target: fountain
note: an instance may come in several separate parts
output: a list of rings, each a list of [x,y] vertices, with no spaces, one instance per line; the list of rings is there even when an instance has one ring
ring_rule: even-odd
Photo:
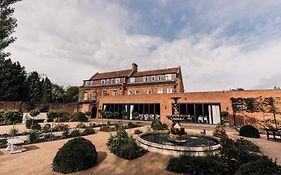
[[[186,129],[181,126],[180,122],[184,121],[186,116],[180,114],[178,105],[178,101],[181,97],[171,97],[174,101],[173,106],[173,115],[167,116],[168,119],[172,121],[172,124],[169,131],[153,131],[144,133],[137,137],[137,140],[140,146],[149,151],[167,155],[178,156],[185,154],[195,155],[196,156],[200,156],[208,154],[213,154],[219,151],[221,147],[218,140],[215,137],[188,133],[184,130]]]

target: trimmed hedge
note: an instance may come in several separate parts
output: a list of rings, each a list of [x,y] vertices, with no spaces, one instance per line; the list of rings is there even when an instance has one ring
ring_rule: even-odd
[[[227,174],[226,166],[225,166],[224,162],[219,159],[219,157],[208,155],[210,156],[203,157],[197,156],[199,157],[194,156],[184,155],[178,158],[171,158],[168,163],[167,170],[178,173],[181,173],[195,175],[222,175]]]
[[[90,168],[95,165],[97,164],[97,154],[96,149],[94,144],[88,140],[84,138],[78,137],[80,138],[75,138],[71,140],[64,144],[62,148],[60,148],[53,160],[53,170],[57,172],[66,173],[68,173],[86,169]]]
[[[262,159],[254,161],[241,165],[239,169],[235,172],[235,175],[280,175],[281,173],[281,167],[279,166],[274,162],[272,162],[272,160],[264,158],[262,158]]]
[[[71,116],[70,121],[75,122],[87,122],[88,120],[87,116],[82,112],[74,112]]]
[[[153,120],[151,124],[151,128],[154,130],[167,130],[168,128],[168,126],[167,125],[162,123],[160,120],[156,119],[154,120]]]
[[[260,138],[260,136],[259,132],[254,126],[250,125],[245,125],[241,127],[239,132],[240,136],[248,137],[253,138]]]

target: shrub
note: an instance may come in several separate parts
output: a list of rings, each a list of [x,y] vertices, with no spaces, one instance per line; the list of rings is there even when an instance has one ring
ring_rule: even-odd
[[[71,140],[64,144],[62,148],[60,148],[53,160],[53,170],[57,172],[66,173],[74,172],[77,171],[87,169],[97,164],[97,154],[95,146],[90,141],[83,138],[75,138]]]
[[[128,128],[133,128],[140,127],[138,126],[140,125],[130,122],[127,124]]]
[[[253,138],[260,138],[260,135],[258,131],[254,126],[250,125],[245,125],[241,127],[239,133],[240,131],[240,136],[248,137]]]
[[[67,127],[67,129],[63,131],[63,137],[67,138],[69,135],[69,129]]]
[[[12,111],[8,111],[4,113],[4,116],[5,118],[8,122],[8,124],[20,123],[22,120],[22,113],[18,111],[14,110],[10,110]]]
[[[117,132],[115,136],[111,135],[109,139],[108,140],[107,145],[110,151],[114,154],[124,159],[128,159],[129,160],[134,159],[141,156],[145,153],[145,150],[144,150],[136,144],[135,140],[130,135],[130,138],[124,128],[120,128]]]
[[[77,124],[76,127],[77,128],[86,128],[86,125],[83,123],[81,122]]]
[[[241,165],[237,171],[236,170],[235,175],[243,175],[247,174],[248,175],[274,175],[281,174],[281,167],[276,164],[277,163],[272,162],[272,160],[263,158],[263,159],[258,160],[254,161]]]
[[[5,120],[5,116],[4,118],[5,111],[1,109],[0,110],[0,125],[2,121],[3,123]]]
[[[108,132],[112,132],[116,130],[116,128],[113,128],[107,125],[103,125],[101,126],[100,127],[100,131]]]
[[[226,168],[225,164],[217,156],[213,156],[209,155],[204,157],[198,156],[191,156],[185,155],[178,158],[171,158],[168,163],[167,169],[172,172],[188,174],[195,175],[208,175],[221,175],[226,174],[227,169]]]
[[[56,131],[64,131],[69,129],[69,126],[65,124],[57,124],[55,125],[53,130]]]
[[[134,134],[141,134],[143,132],[141,130],[137,129],[134,131]]]
[[[7,146],[7,139],[0,139],[0,148],[6,148]]]
[[[41,130],[41,125],[38,123],[34,123],[31,127],[30,129],[37,130]]]
[[[87,122],[88,120],[88,119],[84,113],[82,112],[74,112],[71,116],[71,117],[70,121],[77,122]]]
[[[95,130],[89,127],[87,128],[83,131],[82,135],[86,135],[95,134]]]
[[[70,134],[71,137],[76,137],[80,136],[80,131],[78,130],[73,130]]]
[[[119,117],[120,113],[118,112],[114,112],[113,114],[114,118]]]
[[[51,125],[49,124],[45,124],[42,129],[43,129],[43,133],[44,131],[45,133],[50,131]]]
[[[103,111],[101,112],[102,118],[112,118],[113,114],[111,111]]]
[[[10,135],[12,136],[16,136],[18,133],[18,129],[12,128],[10,131]]]
[[[151,128],[154,130],[164,130],[168,129],[168,126],[166,124],[162,124],[162,122],[160,120],[156,119],[154,120],[153,120],[151,124]]]
[[[227,137],[226,131],[222,125],[217,125],[215,128],[214,132],[213,130],[213,136],[221,138]]]
[[[89,117],[92,115],[92,112],[88,111],[84,113],[86,114],[85,115]]]
[[[54,134],[48,133],[44,135],[45,137],[45,139],[52,139],[56,136]]]
[[[50,122],[56,119],[58,122],[65,122],[69,120],[69,113],[64,111],[59,111],[51,110],[53,111],[49,111],[47,114],[47,116],[48,120],[46,121]]]
[[[256,145],[250,141],[246,140],[246,139],[241,138],[235,141],[236,146],[241,148],[242,149],[252,152],[261,152],[259,146]]]
[[[38,132],[34,130],[35,131],[31,130],[33,131],[30,131],[29,136],[29,143],[34,143],[38,142],[39,138],[39,136]]]
[[[29,112],[30,116],[35,117],[40,114],[40,111],[38,109],[34,109]]]
[[[27,129],[31,129],[31,126],[35,124],[38,124],[38,121],[36,120],[29,119],[25,121],[27,122],[25,124]]]

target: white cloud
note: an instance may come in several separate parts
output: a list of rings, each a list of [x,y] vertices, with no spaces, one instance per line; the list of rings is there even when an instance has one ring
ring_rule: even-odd
[[[242,20],[246,18],[254,18],[263,14],[262,8],[257,8],[254,14],[246,11],[251,5],[247,0],[244,5],[237,3],[232,5],[226,4],[200,3],[196,5],[197,14],[201,11],[207,12],[197,18],[206,18],[205,23],[220,23],[214,29],[205,33],[195,34],[189,23],[178,33],[174,39],[170,40],[150,35],[128,33],[128,28],[148,28],[149,26],[140,26],[139,20],[142,14],[129,12],[124,6],[106,1],[78,1],[74,0],[64,1],[53,0],[41,1],[30,0],[20,2],[16,4],[15,16],[18,20],[18,27],[15,35],[19,38],[10,48],[13,58],[20,61],[29,71],[36,70],[47,75],[55,82],[64,85],[80,85],[83,79],[87,79],[98,71],[109,71],[129,68],[131,63],[135,62],[139,64],[140,69],[155,69],[182,65],[185,85],[187,91],[202,90],[218,90],[238,87],[251,88],[259,87],[271,89],[272,83],[265,85],[263,80],[274,82],[280,86],[280,79],[270,79],[280,74],[279,67],[281,63],[280,57],[281,53],[281,37],[276,25],[280,24],[280,18],[276,17],[272,18],[263,26],[256,26],[264,35],[257,36],[253,33],[249,33],[246,39],[240,40],[239,34],[228,36],[222,35],[231,24],[225,19],[234,20]],[[265,6],[269,8],[277,4],[272,2]],[[169,23],[180,19],[169,18]],[[167,7],[167,1],[163,1],[162,7]],[[189,20],[189,16],[184,16],[184,21]],[[253,8],[261,4],[257,2]],[[215,17],[217,21],[212,21]]]

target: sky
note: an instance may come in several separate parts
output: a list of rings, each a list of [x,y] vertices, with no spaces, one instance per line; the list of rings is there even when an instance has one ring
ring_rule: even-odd
[[[146,70],[181,66],[186,91],[201,91],[226,90],[234,88],[255,89],[271,89],[275,86],[281,86],[281,1],[275,0],[218,0],[214,1],[206,0],[77,0],[25,0],[14,4],[15,10],[14,16],[18,21],[18,26],[14,35],[18,38],[7,50],[12,53],[12,59],[23,64],[28,72],[35,70],[50,78],[52,82],[65,86],[76,85],[82,85],[83,80],[88,79],[97,72],[101,72],[126,69],[130,69],[133,62],[139,64],[139,70]]]

